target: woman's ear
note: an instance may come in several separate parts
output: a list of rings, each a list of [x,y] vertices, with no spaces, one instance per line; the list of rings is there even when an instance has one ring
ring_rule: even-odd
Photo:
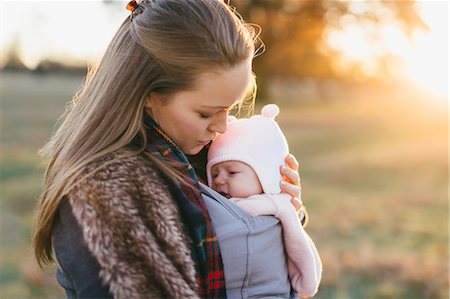
[[[146,99],[144,103],[144,107],[150,109],[151,109],[157,99],[158,101],[160,97],[156,92],[150,92],[150,93]]]

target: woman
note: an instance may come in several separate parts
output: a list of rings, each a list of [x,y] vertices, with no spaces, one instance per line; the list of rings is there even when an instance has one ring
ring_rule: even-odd
[[[57,273],[58,281],[66,290],[68,297],[125,298],[226,298],[226,288],[220,249],[208,211],[201,196],[196,172],[187,159],[186,154],[201,169],[205,168],[204,149],[213,138],[226,130],[226,120],[229,110],[240,103],[253,83],[251,64],[255,50],[255,33],[223,2],[216,0],[152,0],[139,3],[132,3],[132,18],[125,20],[112,41],[98,67],[89,77],[65,114],[62,123],[43,151],[51,160],[46,173],[44,190],[40,200],[33,243],[38,262],[42,264],[53,261],[52,252],[53,247],[59,265]],[[290,157],[289,161],[293,168],[283,173],[291,183],[299,183],[296,160]],[[293,203],[300,208],[299,187],[288,183],[285,191],[294,196]]]

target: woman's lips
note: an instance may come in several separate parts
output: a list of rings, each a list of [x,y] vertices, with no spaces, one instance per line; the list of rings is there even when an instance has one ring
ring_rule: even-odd
[[[203,146],[205,146],[211,142],[211,140],[206,140],[208,141],[199,141],[198,143]]]

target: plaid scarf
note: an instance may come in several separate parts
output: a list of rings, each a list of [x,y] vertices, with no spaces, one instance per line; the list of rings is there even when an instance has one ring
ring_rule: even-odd
[[[199,296],[206,298],[226,298],[224,271],[217,238],[214,231],[206,206],[201,196],[199,189],[198,179],[194,169],[183,152],[179,149],[166,133],[161,129],[161,127],[145,112],[144,123],[146,127],[147,143],[147,150],[158,158],[165,161],[174,161],[179,162],[183,165],[183,169],[182,173],[187,184],[172,183],[173,187],[170,188],[174,199],[178,207],[186,230],[191,240],[191,249],[193,258],[197,268],[197,278],[199,286]]]

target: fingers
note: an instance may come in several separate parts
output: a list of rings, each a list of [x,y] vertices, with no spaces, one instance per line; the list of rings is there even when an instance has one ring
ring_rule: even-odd
[[[281,191],[290,195],[293,197],[299,198],[300,200],[301,196],[301,187],[298,185],[296,185],[283,181],[280,182],[280,187]]]
[[[293,197],[292,199],[291,197],[291,202],[294,206],[296,211],[297,211],[297,213],[304,208],[304,207],[301,200],[299,198]]]
[[[298,172],[299,168],[299,164],[295,157],[291,154],[290,154],[285,158],[286,166],[281,168],[281,172],[284,177],[286,178],[288,182],[292,183],[292,184],[300,186],[301,182],[300,181],[300,177]]]
[[[298,171],[299,167],[299,164],[295,157],[291,154],[289,154],[285,159],[285,161],[289,168],[290,168],[295,171]]]
[[[298,171],[285,166],[282,166],[281,169],[281,173],[287,180],[289,182],[295,185],[300,186],[301,182],[300,177]]]
[[[280,187],[283,192],[288,194],[292,196],[291,201],[297,212],[300,212],[300,210],[305,210],[301,198],[301,181],[300,176],[298,172],[299,168],[299,164],[295,157],[291,153],[285,158],[286,166],[282,166],[280,171],[283,176],[285,181],[280,181]]]

